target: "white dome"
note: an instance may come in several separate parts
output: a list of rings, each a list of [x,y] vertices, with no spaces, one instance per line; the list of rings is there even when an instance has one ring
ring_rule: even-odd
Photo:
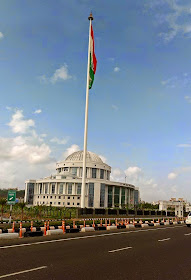
[[[79,151],[75,152],[68,156],[65,161],[69,161],[74,162],[83,161],[83,151]],[[97,154],[87,151],[87,157],[86,161],[89,162],[96,162],[102,164],[103,164],[103,162],[99,156]]]

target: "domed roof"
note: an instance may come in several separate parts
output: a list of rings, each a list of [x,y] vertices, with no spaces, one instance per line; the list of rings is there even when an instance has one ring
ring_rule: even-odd
[[[79,151],[75,152],[68,156],[65,161],[70,161],[74,162],[83,161],[83,151]],[[102,164],[103,164],[103,162],[100,157],[96,154],[89,151],[87,151],[87,157],[86,161],[89,162],[96,162]]]

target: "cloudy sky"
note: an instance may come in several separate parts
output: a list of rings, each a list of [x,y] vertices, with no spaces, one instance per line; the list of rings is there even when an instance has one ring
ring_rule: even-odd
[[[107,163],[112,166],[112,179],[132,183],[140,188],[142,199],[147,201],[183,197],[191,202],[190,186],[191,182],[191,45],[191,0],[152,0],[116,1],[96,0],[47,1],[1,0],[0,19],[0,92],[1,96],[0,109],[0,188],[18,187],[23,190],[25,179],[45,177],[55,172],[55,163],[75,151],[83,149],[83,138],[86,80],[88,32],[89,22],[87,18],[92,9],[94,17],[93,25],[95,37],[95,49],[98,62],[94,84],[90,91],[89,112],[88,150],[101,155]]]

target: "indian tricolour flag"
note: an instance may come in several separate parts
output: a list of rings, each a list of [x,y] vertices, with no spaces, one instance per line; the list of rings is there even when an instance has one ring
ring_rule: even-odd
[[[90,90],[93,84],[94,78],[94,77],[96,70],[97,60],[95,55],[94,46],[94,37],[93,28],[91,24],[90,44],[90,61],[89,78],[89,88]]]

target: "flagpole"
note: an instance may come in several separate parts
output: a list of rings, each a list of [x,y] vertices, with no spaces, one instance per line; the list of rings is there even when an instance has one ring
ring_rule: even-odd
[[[88,110],[89,92],[89,79],[90,61],[90,45],[91,27],[91,23],[93,19],[92,13],[90,13],[90,15],[88,18],[90,22],[89,27],[89,37],[88,54],[88,58],[87,71],[87,75],[86,94],[86,100],[85,113],[85,117],[84,136],[84,140],[83,159],[83,169],[82,180],[81,199],[81,208],[85,208],[85,196],[86,178],[86,164],[87,146],[87,138],[88,120]]]

